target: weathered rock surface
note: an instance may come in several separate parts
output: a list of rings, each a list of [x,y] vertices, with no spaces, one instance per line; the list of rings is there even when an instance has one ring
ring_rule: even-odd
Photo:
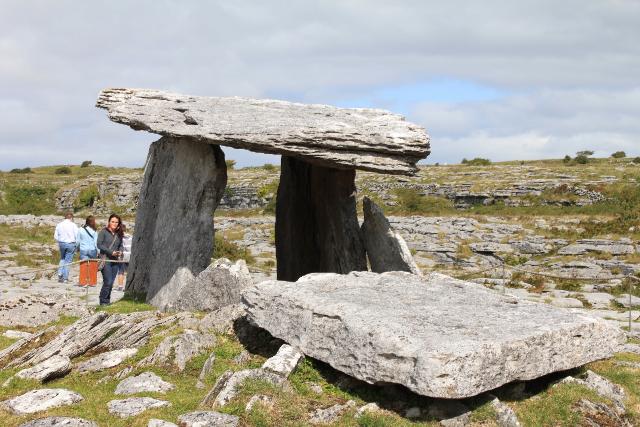
[[[45,297],[34,295],[26,295],[16,299],[6,300],[0,301],[0,326],[9,327],[21,326],[30,327],[34,327],[44,325],[58,320],[61,315],[80,317],[88,314],[87,307],[75,300]]]
[[[135,348],[124,348],[126,349],[115,350],[103,353],[96,356],[77,365],[76,368],[79,372],[93,372],[111,368],[116,366],[136,354],[138,350]]]
[[[347,273],[353,271],[362,271],[367,269],[365,250],[361,239],[356,209],[355,171],[333,169],[314,165],[284,155],[281,160],[281,174],[277,197],[275,233],[277,266],[277,277],[281,280],[293,281],[306,274],[314,272],[326,272]]]
[[[294,348],[287,344],[283,344],[277,352],[278,353],[264,362],[262,368],[280,375],[286,378],[292,373],[303,359],[304,355]]]
[[[210,354],[210,355],[204,363],[199,375],[198,380],[196,384],[196,388],[204,388],[205,386],[204,382],[206,378],[213,368],[216,359],[215,352]]]
[[[136,130],[145,130],[169,137],[184,137],[211,144],[225,145],[259,152],[299,157],[309,162],[330,167],[355,168],[393,174],[413,174],[416,170],[416,162],[429,154],[429,138],[423,128],[405,121],[403,117],[383,110],[365,109],[345,109],[324,105],[307,105],[274,100],[264,100],[234,97],[224,98],[189,96],[153,90],[137,89],[106,89],[101,92],[96,105],[107,110],[111,121],[127,125]]]
[[[225,306],[206,314],[199,322],[198,329],[203,332],[208,332],[225,333],[230,331],[233,327],[234,322],[245,314],[244,306],[240,303],[236,304]]]
[[[573,244],[564,247],[559,250],[557,254],[564,255],[580,255],[590,251],[595,252],[602,252],[609,253],[613,255],[623,255],[635,253],[635,247],[629,239],[622,239],[619,241],[614,241],[602,239],[582,239]]]
[[[139,362],[137,366],[158,365],[174,363],[180,371],[184,370],[187,362],[207,349],[214,346],[216,342],[215,336],[210,335],[191,330],[186,330],[180,335],[170,336],[165,338],[158,346],[153,353]]]
[[[552,372],[564,370],[613,355],[624,338],[622,331],[598,319],[496,293],[479,285],[435,273],[423,278],[403,272],[376,273],[355,272],[348,275],[325,274],[310,274],[293,283],[278,281],[267,281],[246,290],[243,295],[249,320],[308,355],[328,363],[338,370],[370,383],[389,382],[403,384],[417,393],[433,397],[458,398],[473,396],[515,380],[530,380]]]
[[[56,355],[46,360],[43,361],[30,368],[27,368],[17,372],[15,376],[19,378],[35,380],[43,382],[64,376],[71,371],[71,362],[68,356]]]
[[[220,379],[204,399],[203,404],[207,405],[212,403],[212,407],[222,407],[229,403],[238,394],[241,384],[247,379],[257,379],[269,382],[277,386],[281,386],[286,383],[286,379],[280,375],[274,373],[263,369],[249,369],[235,372],[229,375],[225,375],[222,383]],[[215,391],[219,391],[212,400],[213,395]]]
[[[152,300],[155,306],[164,311],[178,311],[182,310],[201,311],[212,311],[228,305],[240,303],[240,294],[242,290],[253,283],[250,273],[244,260],[238,260],[234,263],[225,258],[216,260],[203,271],[195,277],[188,268],[180,267],[169,282],[156,295]]]
[[[265,395],[253,395],[248,401],[245,407],[245,412],[251,412],[256,405],[261,405],[265,407],[269,408],[273,407],[273,398],[269,396]]]
[[[170,280],[179,268],[186,268],[197,275],[209,265],[213,249],[214,226],[211,216],[220,201],[227,181],[226,166],[223,151],[216,145],[202,144],[194,140],[165,137],[151,144],[138,205],[126,291],[138,294],[145,294],[148,302],[154,303],[154,297]]]
[[[576,403],[575,407],[584,417],[583,425],[593,427],[607,426],[626,427],[631,427],[632,425],[629,421],[623,418],[615,411],[607,405],[603,403],[596,403],[585,399],[581,399]]]
[[[176,388],[173,384],[165,381],[153,372],[145,372],[136,376],[126,378],[117,385],[114,393],[117,395],[128,395],[145,392],[165,393]]]
[[[391,228],[390,224],[383,212],[370,198],[364,197],[363,202],[364,220],[361,227],[362,239],[372,271],[379,273],[390,271],[404,271],[420,275],[421,273],[415,262],[407,245],[402,236]]]
[[[117,330],[96,347],[99,350],[112,350],[132,348],[139,348],[147,343],[151,335],[153,329],[163,325],[167,325],[179,319],[179,316],[157,316],[150,312],[142,312],[140,313],[132,313],[125,318],[123,326]]]
[[[238,426],[240,421],[239,417],[233,415],[225,414],[213,411],[195,411],[179,416],[178,419],[180,425],[184,427],[234,427]]]
[[[318,409],[313,412],[309,418],[309,423],[314,424],[328,424],[334,422],[339,417],[346,411],[356,406],[355,401],[350,400],[344,404],[337,404],[327,408],[322,409]]]
[[[108,403],[108,409],[109,413],[117,415],[122,418],[126,418],[138,415],[149,409],[170,406],[170,402],[165,401],[148,397],[135,397],[119,400],[113,400]]]
[[[28,332],[13,330],[6,330],[2,335],[7,338],[12,339],[23,339],[27,338],[27,339],[33,336],[33,334]]]
[[[98,427],[98,424],[92,421],[86,420],[81,418],[61,417],[47,417],[30,421],[26,423],[20,425],[19,427]]]
[[[496,398],[491,401],[491,405],[496,413],[496,421],[499,427],[520,427],[521,425],[514,411],[507,405]]]
[[[29,414],[42,411],[61,406],[71,405],[84,399],[80,394],[69,390],[57,388],[58,389],[41,389],[33,390],[8,400],[2,401],[2,406],[13,413],[20,415]]]
[[[174,423],[172,423],[164,420],[156,419],[150,419],[147,425],[147,427],[179,427]]]
[[[15,356],[23,351],[23,349],[28,348],[29,345],[36,343],[47,333],[53,330],[53,327],[50,327],[31,336],[31,337],[20,339],[4,349],[0,350],[0,367],[4,366],[4,365],[13,361]]]

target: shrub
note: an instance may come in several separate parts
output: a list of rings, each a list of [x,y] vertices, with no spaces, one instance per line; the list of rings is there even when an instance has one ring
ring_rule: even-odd
[[[616,159],[620,158],[624,158],[626,157],[626,153],[623,151],[617,151],[611,154],[612,159],[613,158],[617,158]]]
[[[575,154],[578,156],[586,156],[588,157],[593,155],[594,153],[593,151],[589,150],[582,150],[584,151],[579,151]]]
[[[236,163],[236,161],[231,159],[227,159],[229,160],[225,160],[226,166],[228,170],[234,170]]]
[[[10,170],[10,173],[19,174],[24,174],[33,173],[32,169],[30,167],[26,167],[24,168],[17,168]]]
[[[63,167],[58,167],[54,172],[55,174],[66,175],[71,174],[72,172],[71,168],[66,166],[61,166]]]
[[[92,165],[92,161],[90,160],[86,160],[82,162],[80,166],[81,168],[85,168],[90,166]]]
[[[571,162],[572,158],[568,155],[567,155],[563,158],[563,162],[566,164]]]
[[[445,198],[432,196],[421,196],[415,189],[409,188],[399,188],[394,191],[398,201],[398,208],[401,213],[421,213],[440,214],[453,211],[454,210],[453,203],[449,200]]]
[[[633,159],[633,163],[636,164],[640,164],[640,157],[636,157]]]
[[[0,203],[0,214],[32,214],[36,215],[51,214],[55,213],[55,195],[56,189],[53,187],[31,186],[20,186],[16,187],[9,187],[5,188],[4,203]]]
[[[92,185],[82,189],[74,202],[73,206],[75,210],[81,209],[87,207],[92,207],[97,199],[99,198],[99,194],[97,186]]]
[[[466,164],[472,166],[486,166],[491,164],[491,162],[489,159],[481,158],[474,158],[474,159],[466,161],[465,165]]]
[[[588,156],[583,154],[580,154],[576,156],[575,161],[576,163],[581,164],[586,164],[589,162],[589,158]]]
[[[244,259],[248,265],[255,263],[255,259],[251,253],[246,247],[242,248],[235,243],[226,239],[220,234],[216,234],[214,240],[214,248],[213,257],[214,259],[223,258],[227,258],[232,261],[235,261],[239,259]]]
[[[469,161],[465,158],[463,158],[461,162],[461,164],[467,164],[468,162]]]
[[[274,171],[276,170],[276,166],[272,164],[267,163],[262,166],[264,170],[270,171]]]

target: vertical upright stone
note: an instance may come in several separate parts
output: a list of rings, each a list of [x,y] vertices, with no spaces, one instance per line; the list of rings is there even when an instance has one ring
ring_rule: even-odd
[[[362,271],[367,269],[366,257],[359,231],[356,207],[355,170],[330,168],[319,166],[288,156],[282,156],[280,181],[277,196],[275,234],[276,241],[277,275],[279,280],[294,281],[306,274],[314,272],[323,272],[348,273],[352,271]]]
[[[213,248],[214,227],[213,214],[223,194],[227,180],[226,165],[223,151],[216,145],[204,144],[194,139],[163,137],[151,145],[144,175],[136,216],[134,237],[126,291],[133,294],[146,294],[146,300],[153,304],[154,298],[160,289],[167,284],[178,268],[187,267],[195,276],[210,264]]]

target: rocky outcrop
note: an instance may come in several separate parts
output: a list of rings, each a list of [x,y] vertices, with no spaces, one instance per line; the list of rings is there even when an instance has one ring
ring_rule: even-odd
[[[198,274],[209,265],[213,251],[214,224],[211,217],[223,194],[227,179],[224,155],[219,146],[203,144],[192,140],[165,137],[152,144],[145,169],[145,176],[138,207],[126,292],[137,294],[145,294],[149,302],[166,285],[179,268],[188,268],[193,275]]]
[[[234,97],[222,98],[191,96],[146,89],[114,89],[102,90],[95,106],[108,110],[109,118],[115,122],[125,124],[136,130],[143,130],[169,137],[188,138],[204,143],[217,144],[259,152],[296,157],[317,165],[347,169],[354,168],[394,174],[412,174],[416,172],[416,162],[429,154],[429,137],[421,127],[405,121],[403,117],[383,110],[365,109],[345,109],[324,105],[308,105],[272,100],[263,100]]]
[[[334,169],[317,166],[283,155],[280,182],[277,197],[275,235],[278,279],[293,281],[306,274],[314,272],[325,272],[346,273],[367,270],[366,257],[360,234],[356,208],[355,171]]]
[[[393,230],[383,212],[370,198],[364,197],[363,202],[364,220],[361,227],[362,239],[372,271],[379,273],[390,271],[404,271],[420,275],[420,271],[415,262],[407,245],[402,236]]]
[[[480,285],[455,279],[435,273],[423,278],[403,272],[376,273],[356,272],[347,275],[327,274],[310,274],[293,283],[280,281],[267,281],[246,290],[243,295],[249,320],[308,355],[328,363],[336,369],[370,383],[388,382],[402,384],[417,393],[439,398],[461,398],[473,396],[516,380],[529,380],[557,371],[569,369],[612,355],[623,339],[622,331],[598,319],[496,293]]]
[[[228,305],[240,303],[240,292],[246,287],[252,284],[252,278],[244,260],[239,260],[234,263],[225,258],[217,259],[195,278],[189,269],[181,267],[176,272],[169,282],[150,299],[150,303],[163,311],[179,311],[183,310],[200,311],[213,311]]]
[[[73,316],[78,317],[88,314],[86,304],[81,304],[74,300],[61,298],[55,298],[31,295],[21,297],[0,302],[0,326],[10,327],[19,326],[33,327],[47,324],[58,320],[60,316]]]

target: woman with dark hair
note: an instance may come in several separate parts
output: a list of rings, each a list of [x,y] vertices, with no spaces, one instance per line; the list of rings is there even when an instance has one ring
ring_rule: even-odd
[[[108,261],[117,261],[122,253],[122,241],[123,233],[121,225],[122,223],[121,218],[115,214],[110,214],[107,226],[101,230],[98,236],[97,245],[101,255],[105,257],[106,262],[102,269],[103,284],[100,292],[99,301],[100,305],[106,305],[110,304],[111,292],[114,281],[119,270],[118,263]]]
[[[76,243],[80,256],[80,260],[95,259],[97,258],[97,243],[98,233],[96,230],[95,216],[91,215],[86,218],[85,225],[80,228],[76,239]]]

